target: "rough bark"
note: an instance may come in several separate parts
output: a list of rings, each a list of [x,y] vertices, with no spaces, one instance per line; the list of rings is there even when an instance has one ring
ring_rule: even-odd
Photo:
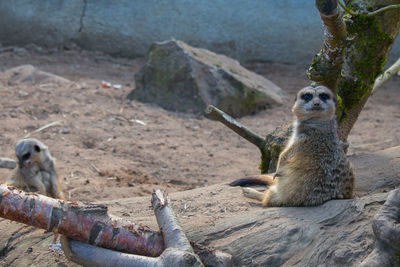
[[[162,236],[157,232],[152,231],[146,227],[140,226],[112,217],[107,214],[107,207],[100,205],[86,205],[76,202],[69,202],[62,200],[55,199],[34,193],[29,193],[4,185],[0,185],[0,216],[4,218],[47,230],[56,232],[76,240],[110,249],[144,255],[157,256],[161,254],[164,248],[164,242]]]
[[[371,95],[376,78],[382,73],[386,62],[386,58],[396,37],[397,37],[400,27],[400,9],[389,10],[385,12],[380,13],[375,16],[368,16],[368,12],[376,10],[381,7],[400,3],[399,0],[387,1],[389,0],[371,1],[360,0],[354,1],[348,6],[358,15],[352,16],[348,15],[344,18],[348,32],[345,44],[345,53],[343,59],[343,66],[338,81],[338,94],[340,101],[337,112],[339,127],[339,135],[342,140],[346,141],[349,134],[366,102]]]
[[[199,257],[195,254],[189,241],[186,237],[178,223],[176,216],[169,204],[169,198],[162,192],[158,190],[152,194],[152,205],[159,226],[164,238],[166,248],[160,256],[156,258],[122,253],[110,250],[99,249],[90,245],[73,241],[69,241],[63,240],[63,247],[66,254],[69,259],[85,266],[129,266],[147,267],[154,266],[204,266]]]
[[[338,78],[340,74],[343,61],[344,43],[346,36],[346,26],[342,19],[342,11],[338,8],[336,0],[317,0],[316,5],[320,13],[321,18],[325,27],[323,45],[321,51],[315,55],[313,62],[307,72],[308,77],[313,81],[317,82],[331,89],[336,94],[337,88]]]
[[[360,199],[348,200],[334,200],[317,207],[298,207],[257,209],[245,214],[225,219],[212,226],[203,227],[187,234],[193,238],[205,243],[218,244],[216,248],[221,248],[233,255],[233,266],[357,266],[357,263],[368,255],[372,241],[371,221],[374,211],[385,199],[386,195],[372,195]]]
[[[316,0],[316,5],[319,11],[325,29],[323,45],[321,50],[314,58],[307,72],[308,76],[313,83],[325,85],[336,93],[338,102],[337,107],[338,132],[341,140],[345,142],[358,117],[369,97],[373,94],[375,81],[382,81],[381,76],[389,51],[400,30],[400,0],[382,0],[374,1],[360,0],[348,1],[343,12],[339,8],[336,0]],[[261,161],[260,168],[262,173],[273,172],[276,167],[277,159],[291,133],[291,125],[283,125],[265,137],[265,149],[261,149]]]
[[[160,232],[154,231],[142,225],[137,225],[119,218],[111,216],[107,214],[107,207],[102,205],[87,205],[76,202],[70,202],[51,198],[34,193],[29,193],[4,185],[0,185],[0,217],[50,231],[56,232],[72,239],[97,246],[122,252],[154,257],[160,256],[165,249],[163,236]],[[192,242],[192,246],[203,262],[212,263],[217,266],[223,266],[225,263],[226,255],[204,247]]]
[[[395,190],[391,191],[384,205],[376,215],[373,221],[373,231],[376,238],[375,248],[367,258],[361,264],[362,267],[381,267],[400,266],[400,189]]]
[[[374,15],[374,11],[386,6],[400,3],[400,0],[386,0],[372,1],[360,0],[352,1],[345,8],[351,12],[341,16],[333,0],[315,0],[326,30],[323,48],[314,59],[308,72],[310,80],[326,85],[333,84],[332,79],[337,80],[336,86],[329,87],[336,92],[338,97],[337,116],[339,127],[339,135],[342,141],[346,141],[348,136],[365,104],[372,92],[376,78],[382,73],[386,61],[386,57],[400,29],[400,9],[390,9]]]

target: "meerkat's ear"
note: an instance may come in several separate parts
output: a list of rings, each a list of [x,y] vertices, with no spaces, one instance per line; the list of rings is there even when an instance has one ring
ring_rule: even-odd
[[[34,150],[39,153],[41,150],[41,149],[38,145],[34,145]]]

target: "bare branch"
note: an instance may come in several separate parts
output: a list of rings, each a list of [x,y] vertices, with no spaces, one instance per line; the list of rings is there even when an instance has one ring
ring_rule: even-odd
[[[396,4],[392,5],[386,6],[380,9],[368,13],[367,16],[374,16],[380,13],[390,10],[396,9],[400,9],[400,4]]]
[[[398,72],[400,71],[400,57],[393,65],[386,70],[383,74],[379,75],[375,81],[371,94],[373,95],[374,94],[380,89],[382,85],[386,82]]]
[[[142,255],[157,256],[161,254],[164,248],[164,242],[162,236],[157,232],[152,231],[145,227],[136,225],[118,218],[111,217],[107,213],[107,207],[100,205],[86,205],[76,202],[69,202],[48,197],[34,193],[29,193],[4,185],[0,185],[0,194],[1,198],[0,207],[0,216],[7,219],[19,222],[50,231],[55,231],[61,234],[76,240],[110,249]]]
[[[107,249],[102,248],[77,241],[71,239],[67,239],[62,236],[61,238],[61,242],[63,250],[67,258],[72,261],[80,264],[84,266],[100,266],[104,267],[123,266],[132,266],[132,262],[136,262],[134,266],[144,266],[148,267],[157,265],[158,259],[159,258],[155,258],[137,255],[124,253]]]
[[[29,138],[32,134],[40,132],[46,129],[54,126],[59,125],[62,123],[62,120],[58,120],[60,121],[55,121],[44,126],[39,128],[32,132],[27,134],[27,135],[24,136],[24,138]]]
[[[170,206],[170,202],[166,195],[158,189],[152,195],[152,205],[161,231],[164,237],[166,248],[162,254],[156,258],[127,254],[103,249],[99,249],[90,245],[78,242],[68,242],[63,238],[63,248],[65,248],[66,254],[69,259],[75,262],[88,266],[93,266],[97,265],[106,266],[136,266],[140,267],[159,266],[204,266],[200,259],[194,252],[189,242],[178,223],[175,214]]]
[[[0,187],[0,217],[29,225],[49,231],[54,231],[67,237],[85,243],[101,247],[118,251],[153,257],[159,256],[164,250],[164,241],[163,237],[159,232],[153,231],[145,226],[137,225],[119,218],[111,216],[107,214],[107,207],[100,205],[85,205],[81,203],[55,199],[34,193],[29,193],[1,184]],[[230,259],[229,255],[199,245],[191,241],[192,246],[203,262],[209,262],[215,266],[225,266],[230,263]],[[93,255],[90,249],[86,251],[81,252]],[[71,253],[75,253],[74,250],[70,249]]]
[[[164,234],[164,238],[166,249],[160,257],[162,261],[162,266],[204,266],[198,256],[194,254],[193,249],[178,222],[176,216],[171,207],[169,198],[160,190],[156,190],[152,195],[152,204],[157,221],[161,232]]]
[[[342,7],[345,12],[353,16],[357,15],[357,13],[355,13],[351,10],[346,8],[345,4],[344,4],[339,0],[338,1],[339,5]]]
[[[224,112],[215,107],[211,105],[209,105],[204,112],[212,118],[221,122],[236,133],[251,143],[257,146],[260,150],[265,150],[265,139],[260,136],[242,125],[234,119]]]
[[[377,15],[380,13],[387,11],[396,9],[400,9],[400,4],[392,4],[394,5],[389,5],[371,12],[364,14],[365,16],[370,17]],[[354,12],[346,7],[340,0],[338,0],[339,5],[342,7],[345,12],[353,16],[356,16],[361,14],[357,12]]]
[[[169,204],[169,200],[160,190],[156,190],[152,195],[152,204],[157,221],[160,231],[164,233],[165,245],[166,247],[177,248],[193,252],[193,250],[190,244],[178,223],[175,215]]]

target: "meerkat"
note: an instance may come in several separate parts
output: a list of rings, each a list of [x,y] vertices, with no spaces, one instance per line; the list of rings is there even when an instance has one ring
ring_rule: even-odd
[[[279,156],[276,173],[272,174],[259,175],[240,179],[230,185],[243,185],[251,183],[268,184],[269,188],[263,193],[251,188],[243,188],[244,196],[261,201],[263,206],[308,206],[319,205],[331,199],[347,199],[352,197],[354,184],[354,175],[351,165],[346,156],[344,150],[345,145],[340,140],[337,133],[337,126],[335,113],[336,109],[336,98],[328,88],[323,86],[305,87],[298,92],[292,111],[296,117],[293,123],[293,133],[286,146]]]
[[[22,189],[26,191],[37,191],[41,194],[55,198],[63,199],[64,197],[62,192],[60,180],[56,172],[54,160],[49,151],[48,147],[38,140],[32,138],[30,139],[23,139],[17,142],[15,150],[18,161],[18,165],[7,182],[8,185],[14,186]]]

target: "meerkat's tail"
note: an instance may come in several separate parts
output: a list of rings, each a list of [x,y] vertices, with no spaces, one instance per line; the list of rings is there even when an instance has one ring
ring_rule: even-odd
[[[249,176],[236,180],[229,184],[231,186],[239,186],[258,185],[272,185],[274,180],[272,175],[264,174],[260,175]]]

